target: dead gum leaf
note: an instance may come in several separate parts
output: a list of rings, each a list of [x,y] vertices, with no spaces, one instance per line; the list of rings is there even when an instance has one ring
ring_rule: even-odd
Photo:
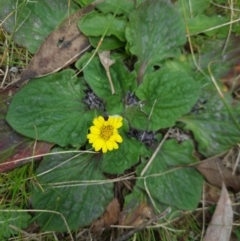
[[[120,212],[120,205],[118,201],[118,199],[114,198],[108,205],[105,210],[104,214],[97,220],[93,221],[91,228],[91,230],[92,232],[97,234],[98,232],[99,234],[104,230],[102,229],[109,228],[111,224],[112,225],[116,223],[118,221]]]
[[[38,51],[32,59],[20,79],[14,84],[19,84],[27,80],[34,78],[43,76],[52,73],[56,72],[75,61],[80,55],[90,48],[90,44],[87,37],[81,33],[77,25],[80,18],[85,14],[90,12],[94,9],[94,5],[90,5],[76,12],[68,18],[63,21],[59,28],[52,32],[46,39],[40,47]]]
[[[206,241],[226,241],[230,239],[233,222],[233,212],[230,199],[224,183],[222,185],[222,189],[221,194],[219,199],[214,213],[212,217],[212,219],[207,229],[205,236],[203,240]]]
[[[195,166],[198,171],[202,173],[202,174],[208,182],[212,185],[219,187],[221,187],[222,183],[223,180],[226,185],[226,186],[231,188],[234,192],[239,192],[240,190],[240,177],[236,175],[232,175],[232,171],[223,164],[222,160],[222,156],[218,156],[216,157],[212,157],[200,162],[200,163]]]

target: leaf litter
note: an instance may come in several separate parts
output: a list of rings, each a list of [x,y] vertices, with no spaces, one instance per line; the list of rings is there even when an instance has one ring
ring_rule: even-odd
[[[233,212],[230,199],[226,188],[224,183],[222,183],[222,189],[221,194],[219,199],[211,221],[207,228],[206,233],[203,240],[206,241],[228,241],[230,238],[233,222]]]
[[[80,18],[94,9],[94,5],[91,4],[87,7],[76,12],[62,22],[59,27],[48,36],[30,62],[19,80],[14,83],[18,85],[27,80],[43,76],[52,73],[56,72],[77,60],[77,58],[91,47],[88,38],[83,34],[80,31],[77,24]]]

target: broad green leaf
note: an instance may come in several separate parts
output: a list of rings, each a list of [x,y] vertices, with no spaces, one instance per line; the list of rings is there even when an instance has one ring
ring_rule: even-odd
[[[27,48],[31,53],[35,53],[39,47],[48,35],[70,14],[79,9],[73,2],[69,5],[68,1],[50,0],[33,1],[19,0],[20,1],[12,0],[0,0],[0,19],[3,20],[3,28],[7,31],[13,34],[14,42]]]
[[[127,107],[124,113],[125,118],[128,120],[131,127],[140,130],[146,130],[148,126],[148,115],[141,110],[139,106],[129,106],[131,107]]]
[[[202,155],[206,157],[210,157],[218,154],[228,150],[235,144],[239,143],[240,139],[240,132],[222,101],[218,95],[216,89],[214,94],[213,92],[211,96],[203,100],[207,101],[206,104],[200,105],[199,109],[194,108],[194,112],[180,118],[180,121],[186,124],[185,129],[192,131],[196,140],[198,144],[198,150]],[[237,123],[239,124],[240,116],[240,107],[239,103],[235,106],[230,108],[232,112]],[[231,97],[226,95],[225,97],[230,107],[232,102]]]
[[[82,7],[86,7],[88,5],[94,2],[96,0],[75,0],[75,2],[79,3]]]
[[[113,15],[109,13],[107,14],[101,14],[95,11],[92,12],[84,16],[80,21],[78,26],[83,33],[88,36],[100,36],[104,35],[104,34],[107,29],[106,36],[108,36],[113,35],[122,41],[125,41],[125,30],[127,23],[127,21],[125,17],[113,17]]]
[[[123,112],[124,108],[122,101],[122,98],[120,96],[114,95],[108,95],[110,96],[106,96],[105,100],[106,100],[105,106],[108,114],[110,115],[121,114]]]
[[[185,29],[184,24],[180,15],[172,4],[167,0],[148,0],[140,5],[137,9],[132,12],[130,16],[130,21],[128,26],[126,30],[126,36],[129,46],[131,53],[137,56],[141,64],[145,69],[148,64],[153,64],[158,63],[165,58],[171,54],[177,47],[182,46],[186,42],[185,33]]]
[[[15,95],[9,108],[6,120],[16,131],[26,136],[36,139],[58,144],[58,145],[63,146],[69,145],[78,146],[85,143],[88,129],[91,124],[94,117],[94,111],[87,111],[86,106],[82,103],[83,93],[81,83],[74,77],[75,72],[71,70],[66,70],[61,72],[37,79],[31,81]]]
[[[57,153],[60,152],[64,152],[65,149],[56,148],[52,153],[56,154],[44,158],[37,170],[37,185],[31,189],[33,193],[32,196],[33,208],[36,209],[49,210],[57,212],[64,216],[71,231],[80,227],[88,225],[94,220],[98,218],[104,211],[106,206],[113,199],[113,184],[108,182],[100,169],[102,160],[101,154],[91,154],[83,153],[79,154],[69,153]],[[37,216],[37,221],[43,230],[60,231],[67,231],[67,228],[61,216],[58,214],[51,213],[46,211]]]
[[[115,13],[117,10],[117,13],[118,15],[123,14],[127,16],[129,16],[132,11],[133,11],[134,7],[134,1],[132,0],[105,0],[104,2],[100,3],[96,6],[101,12],[106,13]]]
[[[99,50],[113,50],[121,47],[125,45],[125,43],[121,41],[117,38],[113,36],[105,36],[99,48]],[[97,47],[101,40],[101,37],[94,37],[90,36],[89,39],[89,40],[91,44],[94,48],[98,48]]]
[[[176,5],[181,12],[183,16],[184,17],[191,18],[197,15],[202,13],[209,7],[210,3],[210,1],[208,0],[204,0],[198,1],[200,0],[191,0],[191,2],[190,2],[187,0],[178,0],[176,3]]]
[[[7,123],[5,120],[9,104],[11,103],[12,97],[15,94],[16,90],[15,88],[7,88],[7,89],[0,91],[0,154],[0,172],[5,172],[10,170],[22,164],[27,162],[25,158],[34,156],[32,154],[39,155],[48,153],[52,146],[48,143],[40,142],[36,142],[33,140],[20,135],[13,130]],[[32,157],[28,161],[32,163]]]
[[[199,85],[189,76],[183,72],[177,72],[173,71],[166,67],[147,75],[146,74],[143,82],[136,91],[136,94],[143,102],[144,100],[142,109],[150,118],[149,126],[148,130],[154,130],[154,131],[159,129],[173,126],[178,119],[180,117],[184,114],[188,113],[197,100],[199,95],[200,89]],[[131,127],[131,121],[130,124]]]
[[[163,204],[165,209],[165,205],[184,210],[191,210],[196,208],[200,200],[203,182],[203,177],[194,168],[186,167],[180,167],[178,166],[190,164],[196,162],[196,158],[191,154],[195,151],[192,142],[188,141],[178,144],[176,140],[170,140],[165,142],[153,161],[150,165],[142,178],[137,180],[136,185],[145,190],[150,194],[154,202],[158,202]],[[137,169],[138,177],[146,165],[146,163],[142,163]]]
[[[20,210],[16,207],[7,208],[2,206],[0,206],[0,238],[10,238],[11,236],[19,234],[20,233],[10,226],[12,226],[17,228],[20,230],[26,228],[31,217],[30,214],[27,213],[20,209]]]
[[[113,151],[107,152],[107,153],[103,155],[103,164],[102,168],[104,172],[112,174],[121,174],[126,170],[130,168],[139,161],[139,158],[142,144],[134,139],[129,137],[121,132],[122,139],[123,137],[123,142],[119,144],[119,149]]]
[[[222,32],[226,33],[228,32],[228,28],[229,27],[225,26],[221,28],[216,28],[210,31],[205,31],[207,30],[221,25],[222,24],[226,23],[230,20],[227,18],[222,16],[216,15],[210,17],[203,14],[199,15],[197,15],[197,16],[193,18],[189,18],[187,21],[187,24],[189,31],[190,34],[196,34],[202,32],[209,36],[211,36],[216,35],[214,34],[224,31]]]
[[[110,68],[110,73],[116,94],[112,95],[108,77],[107,76],[106,71],[100,62],[99,58],[95,57],[90,62],[83,70],[84,76],[86,81],[97,96],[105,101],[106,101],[106,108],[109,114],[121,114],[124,108],[123,103],[123,99],[128,91],[133,91],[136,87],[136,73],[134,72],[130,73],[122,63],[118,59]],[[80,70],[86,63],[80,59],[76,66]],[[88,55],[83,56],[87,62],[91,55]]]

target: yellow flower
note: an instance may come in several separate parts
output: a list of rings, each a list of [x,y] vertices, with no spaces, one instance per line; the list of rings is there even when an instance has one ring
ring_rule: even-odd
[[[103,153],[105,153],[109,150],[110,151],[114,149],[118,149],[118,145],[117,142],[120,143],[124,140],[122,138],[119,134],[117,129],[119,129],[122,125],[122,120],[123,118],[119,116],[110,116],[106,121],[101,115],[93,120],[94,125],[90,127],[90,134],[87,135],[87,137],[95,150],[95,151],[99,151],[101,148]]]

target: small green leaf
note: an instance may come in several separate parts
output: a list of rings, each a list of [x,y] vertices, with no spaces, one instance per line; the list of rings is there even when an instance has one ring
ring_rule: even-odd
[[[191,141],[187,141],[179,144],[174,140],[169,140],[164,143],[161,150],[158,153],[142,178],[137,180],[137,186],[147,191],[151,196],[154,202],[162,203],[164,206],[167,205],[178,209],[187,210],[191,210],[196,208],[200,200],[203,182],[203,177],[195,169],[187,167],[179,167],[177,166],[190,164],[196,162],[196,158],[193,157],[194,148]],[[138,177],[146,165],[146,163],[144,163],[136,168]]]
[[[0,19],[3,20],[4,18],[3,25],[4,29],[9,32],[14,33],[13,38],[15,43],[26,47],[31,53],[35,53],[39,47],[45,39],[68,15],[79,9],[72,1],[69,5],[67,1],[52,0],[30,1],[21,0],[16,2],[16,0],[0,0]]]
[[[19,229],[20,230],[26,228],[28,225],[28,223],[31,218],[30,214],[27,213],[20,209],[20,210],[16,207],[7,208],[2,206],[0,206],[0,238],[9,238],[14,235],[18,235],[16,234],[20,233],[13,228],[11,227],[15,227]],[[9,211],[7,212],[6,210],[8,209]]]
[[[184,114],[188,113],[193,105],[195,104],[198,98],[200,90],[199,85],[189,76],[183,72],[172,71],[166,67],[145,76],[144,81],[139,87],[136,92],[136,94],[140,99],[144,101],[142,110],[150,117],[149,130],[154,130],[154,131],[159,129],[173,126],[178,119],[180,117]]]
[[[213,36],[217,33],[224,31],[226,34],[228,31],[228,27],[226,26],[223,27],[225,28],[217,28],[210,31],[206,31],[205,33],[205,30],[207,30],[228,22],[229,20],[228,18],[218,15],[212,16],[210,17],[203,14],[202,14],[193,18],[189,18],[187,21],[187,23],[190,35],[191,34],[196,34],[202,32],[206,34],[208,36]]]
[[[127,16],[131,13],[134,8],[134,1],[132,0],[105,0],[105,1],[98,4],[97,5],[96,7],[102,12],[105,13],[115,13],[117,9],[117,13],[118,15],[123,14]]]
[[[148,126],[148,115],[141,110],[139,106],[129,106],[131,107],[127,107],[124,113],[125,118],[128,120],[131,127],[140,130],[146,130]]]
[[[95,11],[93,11],[85,16],[81,19],[78,26],[83,33],[88,36],[100,36],[104,35],[104,34],[107,29],[106,36],[108,36],[113,35],[122,41],[125,41],[125,30],[127,23],[127,21],[125,17],[117,17],[113,18],[113,15],[109,13],[110,14],[101,14]]]
[[[58,145],[63,146],[69,145],[78,146],[86,142],[86,135],[94,117],[94,111],[86,111],[86,106],[82,103],[83,93],[81,83],[77,81],[74,71],[70,70],[66,70],[61,72],[37,79],[31,81],[15,95],[9,108],[6,120],[16,131],[26,136],[36,139],[58,144]]]
[[[119,144],[119,149],[113,151],[107,152],[107,153],[103,155],[103,164],[102,168],[104,172],[112,174],[122,174],[123,172],[131,167],[139,161],[139,157],[141,150],[141,143],[121,133],[122,139],[123,137],[123,142]]]
[[[106,101],[106,108],[109,114],[121,114],[124,108],[122,99],[123,100],[128,90],[129,91],[133,91],[136,87],[136,73],[134,72],[130,73],[122,63],[118,59],[110,68],[110,73],[116,94],[112,95],[108,77],[107,76],[106,71],[100,62],[99,58],[95,57],[90,62],[83,70],[84,76],[86,81],[97,96],[105,101]],[[91,55],[90,54],[83,56],[85,61],[80,59],[76,65],[77,68],[80,69],[84,66],[86,61],[87,61]]]
[[[124,107],[122,102],[122,98],[120,96],[114,95],[108,95],[110,96],[106,96],[105,101],[106,99],[106,105],[105,103],[107,113],[110,115],[120,114],[124,111]]]
[[[186,124],[185,129],[192,131],[196,140],[198,144],[198,151],[206,157],[210,157],[218,154],[228,150],[235,144],[239,143],[240,139],[240,133],[233,120],[230,114],[224,105],[222,101],[218,95],[215,91],[207,100],[203,100],[208,102],[207,103],[199,106],[199,110],[194,107],[195,111],[179,119]],[[235,106],[230,108],[237,122],[239,123],[240,115],[240,105],[238,104]],[[230,96],[226,95],[225,97],[230,107],[233,100]]]
[[[113,36],[105,36],[99,48],[99,50],[113,50],[121,47],[125,45],[125,42],[120,41],[119,39]],[[97,48],[98,45],[101,40],[101,37],[94,37],[90,36],[89,39],[89,40],[91,44],[94,48]]]
[[[202,1],[196,0],[192,0],[190,4],[188,0],[178,0],[176,3],[176,5],[179,9],[184,17],[186,18],[187,17],[191,18],[197,15],[202,13],[209,7],[210,3],[210,1],[208,0],[200,0]]]
[[[148,0],[140,5],[137,9],[132,12],[130,16],[130,21],[128,26],[126,29],[126,36],[129,46],[131,53],[137,56],[141,63],[141,64],[146,66],[162,60],[171,54],[174,49],[178,47],[183,45],[186,41],[185,34],[185,27],[181,17],[172,4],[167,0]]]
[[[113,184],[108,182],[102,173],[100,168],[102,160],[101,154],[91,154],[83,153],[79,154],[69,153],[57,153],[60,152],[64,152],[64,149],[57,148],[51,153],[55,154],[44,158],[37,170],[37,185],[32,189],[33,194],[32,196],[33,208],[37,209],[54,211],[61,214],[65,217],[67,224],[71,230],[79,228],[79,226],[84,226],[88,225],[94,220],[98,218],[104,211],[107,205],[113,197]],[[43,230],[59,231],[62,232],[67,231],[66,225],[60,215],[52,213],[46,211],[37,216],[37,221]]]

